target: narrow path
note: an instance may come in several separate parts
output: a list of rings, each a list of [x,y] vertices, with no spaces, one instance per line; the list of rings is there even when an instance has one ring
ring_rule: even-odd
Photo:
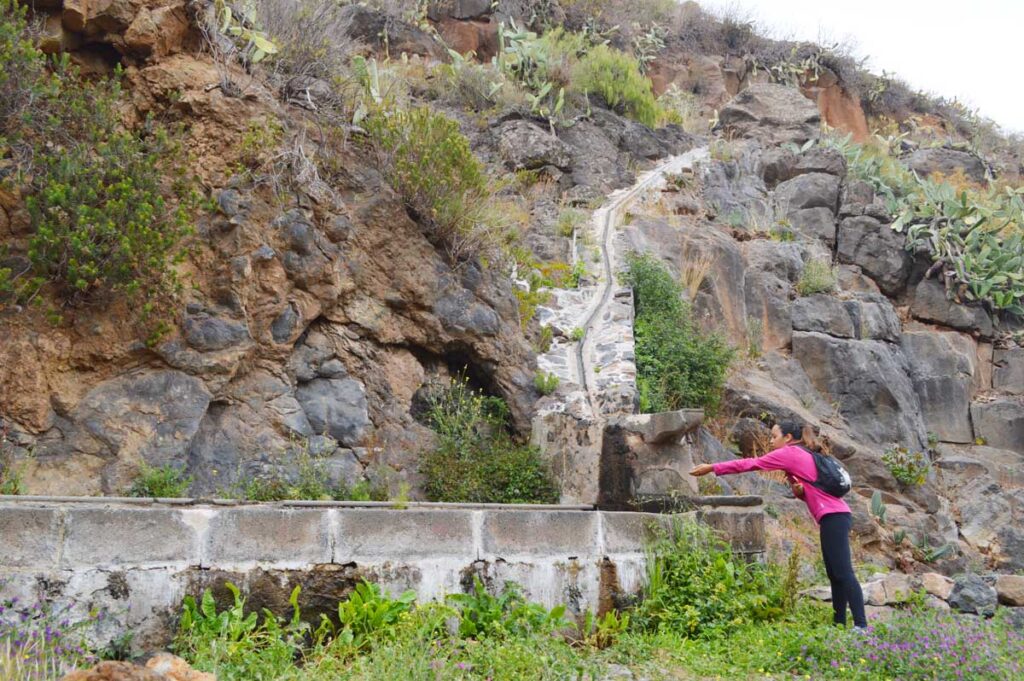
[[[595,401],[597,391],[594,380],[593,347],[615,287],[615,269],[618,264],[614,244],[615,229],[621,220],[624,210],[648,192],[660,189],[666,184],[666,175],[680,172],[685,168],[692,168],[694,162],[707,157],[707,147],[699,147],[679,156],[670,158],[639,177],[633,187],[615,192],[609,196],[609,203],[595,211],[592,223],[598,228],[603,271],[596,292],[587,308],[580,327],[584,333],[582,339],[576,343],[573,376],[585,394],[592,413],[597,414],[599,410]]]

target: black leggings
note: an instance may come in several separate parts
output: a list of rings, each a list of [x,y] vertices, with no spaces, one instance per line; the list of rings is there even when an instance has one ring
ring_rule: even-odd
[[[846,608],[848,603],[853,616],[854,626],[866,627],[866,618],[862,591],[853,569],[849,538],[852,522],[851,513],[829,513],[820,519],[820,539],[825,568],[831,585],[832,603],[834,610],[834,622],[843,626],[846,622]]]

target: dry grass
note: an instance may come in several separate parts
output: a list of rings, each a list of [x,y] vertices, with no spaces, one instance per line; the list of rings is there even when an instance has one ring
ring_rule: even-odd
[[[683,286],[689,300],[693,300],[707,277],[716,263],[716,258],[712,255],[704,253],[698,254],[688,253],[684,258],[681,270],[680,282]]]

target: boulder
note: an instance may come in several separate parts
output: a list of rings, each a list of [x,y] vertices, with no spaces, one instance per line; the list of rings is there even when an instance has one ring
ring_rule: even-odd
[[[1020,607],[1024,606],[1024,576],[1018,575],[999,575],[996,579],[995,587],[999,602],[1005,605],[1016,607]]]
[[[368,413],[366,396],[363,384],[351,378],[318,378],[302,384],[296,390],[295,395],[305,414],[314,433],[328,435],[343,445],[348,447],[360,444],[371,425]]]
[[[854,338],[855,334],[853,322],[844,302],[832,296],[820,294],[799,298],[792,303],[790,313],[794,331],[817,332],[840,338]]]
[[[632,172],[621,159],[617,141],[610,139],[604,131],[595,122],[584,120],[561,132],[560,139],[570,148],[571,160],[567,165],[572,167],[571,180],[575,187],[570,195],[579,200],[600,198],[602,202],[608,192],[614,189],[632,184],[634,177]]]
[[[474,19],[490,14],[492,9],[492,0],[433,0],[428,7],[427,14],[428,18],[433,21],[439,21],[445,18],[449,18],[461,20]]]
[[[872,185],[862,180],[848,179],[843,188],[840,202],[839,215],[843,217],[858,216],[863,214],[865,207],[872,204],[875,200],[874,189]]]
[[[953,588],[954,581],[948,577],[934,572],[929,572],[921,575],[921,585],[927,593],[943,600],[948,600]]]
[[[801,209],[816,208],[827,208],[834,212],[838,206],[839,187],[840,181],[838,176],[822,173],[810,173],[800,175],[778,185],[775,191],[776,202],[787,212]]]
[[[346,32],[348,36],[365,44],[377,51],[387,50],[393,57],[405,53],[442,60],[447,56],[442,46],[426,32],[416,26],[380,11],[359,4],[345,5],[341,11],[339,24],[347,27]]]
[[[699,427],[703,419],[703,411],[698,409],[687,409],[651,414],[641,414],[626,416],[621,421],[621,425],[625,430],[638,434],[645,444],[658,444],[676,442],[684,435]]]
[[[528,169],[538,169],[548,165],[567,170],[571,164],[570,148],[565,143],[545,129],[522,120],[514,120],[503,123],[496,131],[499,152],[511,170]]]
[[[995,612],[997,604],[997,591],[981,577],[975,574],[968,573],[957,577],[954,581],[954,585],[949,598],[949,603],[952,608],[961,612],[986,616],[992,616]]]
[[[911,314],[919,319],[940,324],[979,335],[984,338],[991,338],[994,331],[991,318],[987,311],[979,305],[963,305],[950,300],[942,283],[934,279],[923,279],[914,290],[914,296],[911,305]]]
[[[1024,395],[1024,348],[1014,347],[1016,348],[994,349],[993,356],[992,387],[1002,392],[1018,395]]]
[[[212,397],[201,380],[172,369],[125,374],[101,383],[87,393],[72,412],[72,421],[77,428],[70,438],[71,448],[77,451],[133,459],[141,458],[156,466],[183,460]]]
[[[853,325],[855,338],[883,340],[890,342],[898,342],[901,330],[901,322],[895,309],[887,297],[878,293],[862,292],[855,294],[853,299],[844,301],[844,305],[850,315]]]
[[[787,217],[795,230],[803,235],[819,239],[831,248],[835,245],[836,233],[836,220],[832,209],[825,207],[793,210],[787,213]]]
[[[998,549],[997,554],[997,566],[1002,570],[1013,571],[1018,574],[1024,573],[1024,530],[1012,525],[1006,525],[998,529],[997,536]]]
[[[947,176],[961,171],[970,179],[979,183],[985,180],[986,168],[982,160],[973,154],[968,152],[945,148],[927,148],[916,150],[905,159],[907,166],[923,177],[939,172]]]
[[[250,339],[248,328],[244,321],[238,322],[203,313],[187,316],[183,324],[183,335],[188,344],[193,348],[199,351],[219,351],[242,343]]]
[[[820,126],[820,114],[816,106],[796,89],[772,83],[754,83],[731,99],[719,112],[719,122],[726,131],[742,137],[753,137],[766,142],[779,144],[789,142],[800,144],[818,137]]]
[[[891,297],[899,295],[904,288],[909,274],[910,256],[904,248],[905,236],[892,230],[888,225],[884,225],[877,220],[867,216],[845,218],[840,224],[837,236],[837,257],[840,262],[857,265],[877,283],[882,292]]]
[[[855,432],[866,441],[882,445],[900,442],[913,449],[921,449],[926,439],[926,430],[920,416],[920,405],[908,372],[907,360],[900,348],[880,341],[862,341],[843,339],[812,332],[793,332],[792,355],[799,361],[814,387],[829,400],[836,402],[840,412]]]
[[[902,349],[909,362],[911,378],[919,399],[926,428],[942,441],[960,443],[973,443],[974,435],[970,417],[970,402],[972,398],[976,356],[974,343],[970,337],[954,332],[910,331],[903,334],[900,339]]]
[[[846,160],[842,153],[836,149],[821,147],[814,147],[797,156],[793,174],[798,175],[806,173],[825,173],[841,177],[846,175],[847,165]]]
[[[977,401],[971,404],[970,411],[976,437],[983,438],[985,444],[994,447],[1024,453],[1024,404],[1021,399],[1009,398],[999,398],[988,401]]]

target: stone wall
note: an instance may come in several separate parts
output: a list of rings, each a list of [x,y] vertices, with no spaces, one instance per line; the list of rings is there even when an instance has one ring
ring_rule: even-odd
[[[98,637],[110,640],[126,630],[134,632],[134,646],[150,649],[168,641],[184,596],[210,588],[219,599],[227,596],[225,581],[239,585],[252,607],[287,614],[289,592],[300,584],[303,615],[316,623],[320,613],[330,614],[361,577],[380,583],[393,592],[413,588],[422,602],[467,589],[475,574],[497,590],[507,581],[517,582],[529,598],[551,606],[564,602],[572,613],[606,609],[640,588],[645,564],[643,549],[655,526],[668,526],[671,515],[588,511],[578,507],[468,506],[414,503],[400,510],[384,504],[358,506],[327,502],[293,502],[249,504],[103,498],[0,497],[0,596],[74,603],[79,612],[107,609]],[[721,529],[741,553],[760,554],[764,547],[763,518],[759,507],[700,512],[701,520]]]

